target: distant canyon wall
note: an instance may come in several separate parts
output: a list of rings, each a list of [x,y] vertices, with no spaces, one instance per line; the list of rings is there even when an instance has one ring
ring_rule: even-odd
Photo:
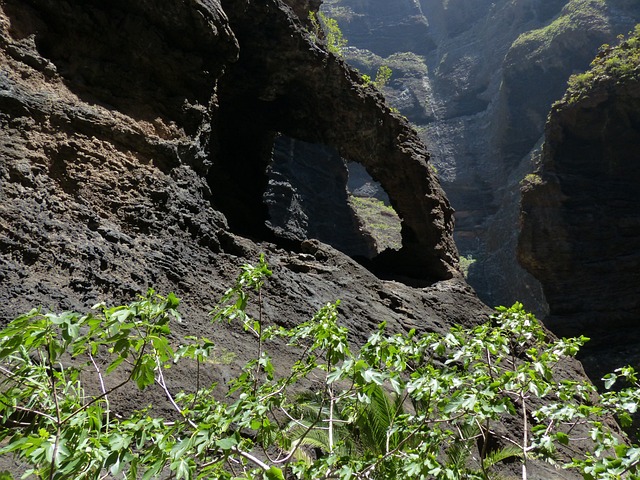
[[[469,281],[488,304],[511,304],[515,299],[544,315],[547,309],[540,285],[518,265],[515,254],[518,225],[519,190],[522,179],[533,170],[538,158],[545,120],[553,102],[561,97],[570,74],[586,70],[603,43],[615,43],[616,35],[628,33],[640,18],[640,4],[627,0],[596,1],[538,0],[509,1],[471,0],[326,0],[323,7],[338,20],[351,46],[344,57],[365,73],[374,73],[378,65],[387,64],[395,71],[391,81],[383,90],[393,105],[414,122],[420,135],[427,144],[442,184],[456,211],[455,239],[461,254],[476,258],[469,271]]]
[[[640,38],[636,37],[630,60],[621,60],[631,48],[629,43],[600,55],[593,70],[581,78],[584,85],[574,84],[560,102],[554,105],[545,128],[545,140],[538,172],[528,176],[523,185],[521,233],[518,253],[522,264],[541,281],[551,310],[547,323],[559,336],[584,335],[591,338],[583,350],[581,359],[593,380],[597,382],[607,373],[628,364],[637,365],[640,360],[640,220],[640,58]]]

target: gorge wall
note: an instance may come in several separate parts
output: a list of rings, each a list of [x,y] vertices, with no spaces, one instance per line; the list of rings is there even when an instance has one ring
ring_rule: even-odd
[[[481,302],[458,271],[458,258],[452,235],[452,210],[428,161],[430,156],[416,132],[342,61],[314,42],[306,27],[306,12],[318,5],[292,1],[297,13],[280,0],[117,0],[111,1],[3,0],[0,7],[0,323],[33,308],[87,311],[93,303],[126,303],[152,286],[160,293],[176,292],[185,322],[174,326],[171,340],[178,345],[188,335],[206,335],[216,343],[219,354],[233,353],[229,361],[203,371],[203,381],[218,381],[222,387],[247,359],[249,336],[224,323],[211,325],[208,313],[244,264],[264,253],[274,275],[265,288],[263,313],[268,324],[290,326],[309,317],[321,306],[340,298],[340,315],[357,345],[384,320],[390,332],[445,331],[454,324],[470,326],[486,320],[490,310]],[[379,255],[363,265],[320,241],[280,237],[267,227],[268,207],[264,200],[275,139],[281,135],[326,148],[363,167],[381,184],[402,221],[402,249]],[[170,410],[159,387],[110,397],[115,412],[152,404],[162,414]],[[194,376],[194,365],[171,369],[170,388],[189,386]],[[532,478],[577,478],[572,473],[557,473],[551,465],[530,463]],[[582,378],[582,368],[576,361],[561,366],[567,378]],[[274,351],[273,363],[286,366],[290,359],[285,345]],[[0,468],[12,459],[2,456]]]
[[[457,253],[451,237],[451,209],[427,163],[430,155],[404,119],[391,113],[381,97],[332,54],[315,44],[299,19],[281,2],[187,2],[117,2],[108,7],[98,2],[70,3],[59,9],[55,1],[35,0],[26,2],[8,1],[2,4],[2,69],[0,97],[2,118],[2,274],[5,319],[33,303],[69,308],[89,304],[102,292],[121,298],[155,284],[162,288],[188,285],[185,277],[193,262],[207,264],[209,256],[226,251],[241,252],[232,235],[243,234],[258,242],[274,238],[264,226],[268,219],[263,194],[275,136],[281,133],[310,142],[326,144],[344,156],[362,163],[385,187],[403,218],[403,249],[379,267],[391,274],[408,275],[426,283],[457,278]],[[183,259],[181,252],[187,244],[199,249],[200,260]],[[300,251],[299,242],[286,245]]]
[[[3,324],[32,308],[86,311],[97,302],[116,304],[130,301],[151,287],[164,294],[174,291],[181,300],[185,323],[175,326],[175,343],[186,335],[207,333],[224,351],[233,351],[235,360],[207,373],[222,383],[245,362],[247,338],[225,324],[211,325],[208,312],[236,277],[242,264],[256,262],[262,251],[275,274],[264,292],[267,321],[288,325],[307,319],[321,306],[341,298],[341,315],[357,344],[384,320],[396,332],[413,329],[444,331],[453,324],[475,325],[489,314],[457,270],[457,254],[452,238],[451,208],[427,163],[429,156],[424,145],[403,118],[393,114],[377,91],[363,85],[360,77],[315,42],[289,7],[280,1],[99,1],[7,0],[0,3],[0,320]],[[280,132],[303,141],[321,143],[362,164],[384,185],[403,220],[403,249],[370,265],[378,276],[342,253],[320,242],[276,238],[264,225],[268,219],[263,198],[274,139]],[[135,407],[150,402],[133,393],[116,401]],[[175,385],[188,384],[194,372],[176,370]],[[382,277],[409,278],[424,288],[415,288]],[[162,405],[162,392],[150,392],[154,404]],[[284,346],[274,361],[287,363]]]
[[[545,128],[545,138],[539,172],[528,177],[523,186],[522,209],[522,232],[519,244],[519,257],[523,265],[542,282],[550,308],[547,324],[560,335],[573,336],[582,334],[591,338],[581,357],[587,371],[595,381],[616,368],[640,363],[640,353],[637,348],[640,337],[640,197],[638,189],[640,174],[640,38],[636,36],[616,48],[603,51],[587,74],[577,77],[562,100],[554,105]]]
[[[366,74],[374,74],[379,65],[388,64],[394,71],[391,81],[383,90],[389,101],[411,120],[432,152],[432,162],[456,212],[455,240],[461,253],[477,260],[470,266],[468,279],[483,300],[491,305],[510,304],[516,299],[542,315],[547,309],[539,283],[518,265],[516,254],[520,181],[533,170],[538,157],[546,117],[552,103],[563,95],[569,75],[587,69],[602,43],[614,43],[617,34],[627,34],[640,18],[640,4],[627,0],[525,0],[516,2],[504,0],[422,0],[418,2],[407,0],[326,0],[324,8],[338,20],[352,47],[344,53],[347,60]]]

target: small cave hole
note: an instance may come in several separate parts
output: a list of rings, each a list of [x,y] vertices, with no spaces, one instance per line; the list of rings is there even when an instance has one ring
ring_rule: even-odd
[[[401,234],[402,222],[398,215],[392,206],[388,195],[379,183],[373,179],[362,165],[356,162],[346,162],[349,175],[347,185],[349,205],[360,221],[363,230],[374,239],[376,246],[376,255],[387,249],[400,250],[402,246],[402,238]]]
[[[380,185],[374,181],[360,164],[344,160],[336,150],[325,145],[309,143],[281,135],[275,138],[272,161],[268,168],[268,186],[263,197],[269,216],[266,225],[277,238],[296,241],[314,238],[328,244],[354,258],[372,259],[387,248],[397,250],[401,248],[401,220],[391,206],[388,195]]]

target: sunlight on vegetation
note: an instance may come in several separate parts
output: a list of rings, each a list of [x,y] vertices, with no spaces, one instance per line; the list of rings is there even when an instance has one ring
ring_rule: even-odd
[[[386,65],[381,65],[378,69],[374,80],[372,80],[370,76],[366,74],[363,74],[362,77],[365,85],[371,84],[377,88],[382,89],[389,81],[392,75],[392,70]]]
[[[524,54],[530,57],[544,50],[548,49],[554,40],[561,37],[564,33],[579,30],[589,25],[591,29],[595,29],[596,24],[603,28],[607,28],[607,21],[604,8],[605,10],[606,5],[604,0],[571,0],[564,7],[559,17],[545,27],[523,33],[514,41],[511,48],[516,49],[523,48],[529,51]]]
[[[460,256],[460,267],[463,274],[465,278],[468,278],[469,270],[470,267],[475,263],[477,259],[475,258],[470,254],[466,256]]]
[[[541,176],[539,174],[535,173],[529,173],[520,181],[520,185],[522,186],[531,185],[541,185],[544,183]]]
[[[402,247],[401,228],[401,220],[398,216],[393,207],[385,205],[383,201],[370,197],[362,197],[351,195],[349,197],[349,204],[355,213],[361,220],[365,230],[374,238],[380,252],[387,248],[398,250]]]
[[[635,27],[634,32],[630,32],[628,38],[619,35],[619,45],[613,48],[606,44],[602,46],[598,55],[591,64],[591,68],[587,72],[573,75],[569,78],[567,94],[569,102],[572,103],[581,98],[592,88],[596,80],[611,77],[623,78],[627,76],[632,76],[637,77],[640,73],[640,24]]]
[[[347,44],[347,40],[345,39],[337,21],[333,18],[328,17],[322,12],[316,12],[311,11],[309,14],[309,19],[312,25],[312,34],[313,40],[317,43],[324,43],[328,51],[338,56],[342,56],[343,51]]]
[[[0,334],[0,455],[14,455],[29,466],[24,475],[44,479],[117,477],[133,480],[158,478],[193,479],[380,479],[486,480],[500,476],[514,461],[525,479],[532,460],[549,462],[557,467],[578,472],[587,480],[639,478],[640,449],[610,427],[615,417],[627,427],[640,402],[640,383],[634,369],[627,366],[604,378],[606,389],[622,384],[620,390],[603,392],[597,405],[595,387],[585,380],[556,378],[557,367],[576,355],[588,338],[555,339],[519,304],[498,308],[490,320],[473,328],[453,327],[447,334],[411,331],[392,335],[382,322],[357,351],[348,340],[348,330],[339,323],[339,301],[322,306],[310,320],[301,320],[292,328],[278,327],[262,315],[262,288],[272,274],[262,255],[257,265],[243,265],[240,275],[211,314],[213,322],[227,322],[247,333],[246,352],[255,352],[231,383],[229,397],[214,398],[215,385],[202,385],[197,373],[189,390],[179,390],[171,367],[178,363],[198,365],[210,357],[216,345],[205,337],[189,337],[186,344],[175,344],[171,326],[180,320],[177,297],[150,292],[128,305],[110,307],[100,303],[88,314],[65,312],[58,314],[33,310],[13,320]],[[117,395],[153,387],[162,392],[171,408],[173,418],[163,418],[150,408],[126,412],[117,406]],[[287,343],[292,362],[287,368],[273,364],[271,350]],[[566,448],[572,460],[560,461],[557,453]],[[257,317],[248,312],[249,303],[256,304]]]

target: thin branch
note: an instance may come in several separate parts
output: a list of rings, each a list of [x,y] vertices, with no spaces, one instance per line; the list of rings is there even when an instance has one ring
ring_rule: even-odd
[[[238,448],[235,446],[231,448],[233,452],[249,460],[261,468],[266,471],[270,469],[271,467],[253,455]]]
[[[258,289],[258,324],[259,332],[257,332],[258,336],[258,355],[257,357],[258,361],[256,364],[256,369],[254,385],[253,394],[255,397],[257,390],[257,379],[261,369],[260,364],[260,360],[262,359],[263,345],[263,321],[262,294],[261,289]]]
[[[528,424],[527,411],[525,397],[521,392],[520,397],[522,403],[523,415],[523,444],[525,448],[523,450],[522,478],[522,480],[527,480],[527,456],[528,436]]]
[[[487,478],[486,464],[485,466],[485,459],[487,455],[488,449],[490,431],[489,430],[489,419],[487,419],[487,424],[486,428],[482,426],[477,418],[474,418],[475,421],[478,427],[483,439],[483,443],[482,448],[480,452],[480,466],[483,473]]]
[[[156,363],[158,367],[158,374],[156,378],[156,381],[164,391],[168,399],[176,411],[179,412],[192,428],[198,430],[198,425],[186,416],[181,410],[173,398],[166,385],[159,358],[156,355]],[[253,455],[234,446],[231,450],[241,456],[251,461],[265,471],[270,469],[271,467]]]
[[[156,383],[158,383],[165,393],[167,398],[174,408],[189,424],[192,428],[196,429],[198,428],[197,424],[187,417],[177,404],[173,398],[166,385],[159,358],[156,355],[156,364],[158,368],[157,370],[158,374],[156,378]]]
[[[308,426],[304,432],[295,442],[294,448],[289,453],[285,458],[279,460],[273,462],[275,463],[284,463],[288,461],[295,453],[301,445],[302,441],[317,424],[320,420],[322,414],[322,410],[324,406],[324,397],[319,407],[318,412],[314,421]],[[281,408],[286,415],[299,425],[304,426],[304,424],[293,419],[285,409]]]
[[[20,376],[15,373],[9,369],[3,366],[0,366],[0,373],[4,373],[8,378],[12,379],[16,379],[16,383],[21,384],[27,381],[37,388],[43,388],[44,384],[39,383],[29,377]]]
[[[55,375],[51,361],[52,356],[52,350],[51,339],[48,345],[49,353],[48,363],[49,371],[49,375],[51,386],[51,393],[53,397],[56,410],[56,434],[50,466],[49,479],[53,480],[55,471],[55,463],[58,451],[61,432],[61,413],[56,390],[57,388],[55,379]]]
[[[44,412],[31,408],[23,407],[16,405],[11,405],[7,403],[0,399],[0,403],[9,408],[14,408],[14,409],[22,411],[26,413],[35,414],[43,417],[53,422],[57,422],[56,418]],[[3,420],[10,420],[10,417],[0,417],[5,419]],[[19,421],[14,423],[20,423]],[[31,425],[30,423],[26,425]]]
[[[106,404],[106,411],[105,409],[106,417],[106,430],[109,431],[110,419],[110,405],[103,377],[101,372],[93,356],[89,350],[88,354],[92,364],[97,373],[102,393],[104,397]]]

